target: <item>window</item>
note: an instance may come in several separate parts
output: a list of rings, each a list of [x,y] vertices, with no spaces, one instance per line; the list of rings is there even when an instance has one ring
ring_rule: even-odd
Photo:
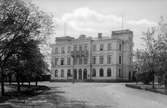
[[[61,65],[64,65],[64,58],[61,58]]]
[[[103,64],[103,60],[104,60],[103,56],[100,56],[99,58],[100,64]]]
[[[58,58],[55,58],[55,66],[58,65]]]
[[[71,77],[72,76],[71,71],[69,68],[67,71],[67,77]]]
[[[100,44],[100,51],[104,51],[103,50],[104,45],[102,44]]]
[[[122,47],[121,43],[120,45],[119,43],[119,49],[121,52]]]
[[[82,51],[82,45],[79,45],[79,50]]]
[[[85,43],[84,50],[88,50],[88,45],[86,44]]]
[[[61,48],[61,53],[64,54],[65,52],[64,47]]]
[[[58,77],[58,70],[55,70],[55,77]]]
[[[75,57],[74,56],[73,61],[74,65],[78,64],[77,63],[77,58]]]
[[[55,48],[55,54],[58,54],[58,48]]]
[[[74,45],[73,48],[75,52],[77,49],[77,45]]]
[[[70,53],[71,52],[71,48],[72,47],[68,46],[68,51],[66,52]]]
[[[108,68],[107,71],[107,76],[110,77],[111,75],[111,68]]]
[[[99,71],[99,76],[102,77],[104,76],[104,70],[101,68]]]
[[[119,69],[119,77],[121,77],[121,69]]]
[[[111,49],[111,43],[108,43],[108,51],[112,50]]]
[[[96,56],[93,56],[93,64],[96,64]]]
[[[52,65],[51,63],[52,67],[55,67],[55,64],[53,60],[52,61]]]
[[[108,55],[107,58],[107,64],[111,64],[111,55]]]
[[[88,58],[86,57],[84,57],[84,64],[87,64],[88,62]]]
[[[93,45],[93,51],[96,51],[96,45]]]
[[[62,68],[61,73],[61,77],[64,77],[64,70]]]
[[[82,64],[82,57],[80,57],[79,60],[79,64]]]
[[[121,64],[121,56],[119,56],[119,64]]]
[[[69,57],[67,57],[67,65],[70,65],[71,63],[71,58]]]
[[[93,69],[92,73],[92,77],[96,77],[96,69]]]

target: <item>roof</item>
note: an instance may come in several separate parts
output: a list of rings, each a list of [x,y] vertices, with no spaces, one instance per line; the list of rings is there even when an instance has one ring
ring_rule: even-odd
[[[133,32],[127,29],[123,30],[112,31],[112,35],[127,34],[132,33],[133,33]]]

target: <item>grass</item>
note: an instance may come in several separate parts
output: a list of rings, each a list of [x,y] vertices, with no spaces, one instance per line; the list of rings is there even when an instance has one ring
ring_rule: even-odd
[[[10,99],[15,99],[13,98],[22,99],[26,99],[26,98],[35,96],[40,94],[47,90],[51,89],[50,88],[45,86],[38,86],[36,87],[35,85],[31,85],[30,87],[27,85],[25,85],[21,86],[21,92],[17,92],[16,87],[17,89],[17,85],[15,84],[11,84],[13,85],[4,85],[7,87],[4,87],[9,89],[11,90],[7,90],[5,93],[5,96],[0,96],[0,103],[2,103]]]
[[[128,87],[138,89],[149,91],[156,93],[160,93],[161,94],[167,95],[167,90],[163,87],[165,86],[160,86],[157,84],[155,84],[155,89],[154,87],[153,89],[151,84],[145,85],[147,84],[127,84],[124,86]]]

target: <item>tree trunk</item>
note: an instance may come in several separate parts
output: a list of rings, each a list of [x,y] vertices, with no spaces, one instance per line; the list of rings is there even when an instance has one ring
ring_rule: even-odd
[[[38,86],[38,82],[37,79],[35,83],[36,87]]]
[[[21,91],[20,86],[20,75],[18,71],[17,70],[16,75],[17,87],[17,91],[20,92]]]
[[[21,82],[17,81],[17,91],[20,92],[21,91],[20,88],[20,83]]]
[[[8,78],[10,79],[8,79],[9,81],[10,86],[12,81],[12,76],[10,74]]]
[[[31,83],[29,80],[28,84],[29,82],[29,88],[31,84]]]
[[[5,94],[4,81],[4,72],[2,68],[1,69],[1,95],[4,96]]]
[[[165,84],[165,88],[167,91],[167,75],[165,73],[164,86]]]

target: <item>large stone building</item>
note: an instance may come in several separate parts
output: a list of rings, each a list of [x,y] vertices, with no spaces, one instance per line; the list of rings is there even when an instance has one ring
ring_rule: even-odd
[[[56,43],[51,45],[52,49],[52,65],[51,69],[52,73],[52,79],[55,80],[128,80],[131,78],[132,74],[132,60],[133,38],[133,32],[129,30],[121,30],[117,31],[113,31],[110,37],[104,37],[100,32],[97,37],[98,38],[87,37],[84,35],[80,35],[80,37],[76,39],[72,37],[67,36],[63,37],[57,37],[56,39]]]

